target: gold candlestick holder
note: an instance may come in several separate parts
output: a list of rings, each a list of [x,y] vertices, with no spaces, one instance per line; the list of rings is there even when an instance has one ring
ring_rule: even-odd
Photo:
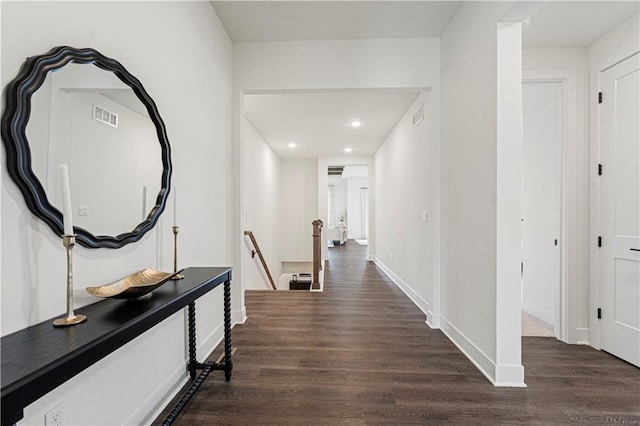
[[[67,263],[67,310],[66,317],[57,319],[53,321],[54,327],[62,327],[69,326],[81,323],[87,320],[87,316],[80,314],[75,314],[73,308],[73,275],[72,252],[75,242],[75,235],[63,235],[63,243],[66,249]]]
[[[175,280],[180,280],[184,278],[184,275],[176,273],[178,272],[177,265],[177,239],[179,231],[179,226],[172,226],[174,237],[174,271],[172,271],[176,274],[170,279]]]

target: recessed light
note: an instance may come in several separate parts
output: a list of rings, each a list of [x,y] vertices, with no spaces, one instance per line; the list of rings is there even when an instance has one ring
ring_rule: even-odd
[[[295,148],[296,146],[296,144],[292,142],[293,143],[289,143],[288,146],[290,148]]]
[[[355,120],[356,121],[352,121],[350,124],[352,127],[357,128],[361,126],[363,124],[359,121]]]
[[[346,149],[345,147],[345,152],[348,153],[352,152],[352,148],[348,147]]]

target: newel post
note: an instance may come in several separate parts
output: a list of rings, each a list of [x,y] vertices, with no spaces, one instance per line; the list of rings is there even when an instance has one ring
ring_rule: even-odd
[[[313,274],[312,289],[320,289],[319,276],[319,271],[322,270],[321,253],[321,233],[323,222],[319,219],[312,221],[313,229]]]

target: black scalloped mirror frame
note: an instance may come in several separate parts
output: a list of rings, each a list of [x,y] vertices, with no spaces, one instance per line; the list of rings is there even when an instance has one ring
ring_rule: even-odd
[[[56,235],[63,235],[63,222],[62,213],[50,203],[42,185],[32,169],[31,152],[26,135],[26,127],[31,113],[31,96],[42,86],[48,72],[58,69],[69,63],[93,64],[101,69],[112,72],[123,82],[133,89],[140,101],[144,104],[155,127],[160,145],[163,167],[161,187],[154,206],[144,221],[131,231],[114,236],[100,235],[93,235],[90,231],[80,227],[74,227],[77,242],[85,247],[92,248],[120,248],[127,244],[139,241],[156,223],[165,207],[170,189],[170,182],[172,170],[170,145],[168,140],[164,123],[153,100],[146,91],[140,81],[132,75],[116,60],[109,58],[90,48],[75,48],[67,46],[58,46],[43,55],[28,57],[15,79],[5,87],[5,107],[1,120],[1,134],[7,158],[6,162],[9,175],[16,184],[23,196],[30,211],[45,222]]]

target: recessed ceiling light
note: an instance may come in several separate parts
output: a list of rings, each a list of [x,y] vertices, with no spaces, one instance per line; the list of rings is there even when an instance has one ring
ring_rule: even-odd
[[[361,126],[363,124],[359,121],[355,120],[356,121],[352,121],[350,124],[352,127],[357,128]]]
[[[348,153],[352,152],[352,148],[348,147],[346,149],[345,147],[345,152]]]
[[[292,142],[293,143],[289,143],[288,146],[290,148],[295,148],[296,146],[296,144]]]

